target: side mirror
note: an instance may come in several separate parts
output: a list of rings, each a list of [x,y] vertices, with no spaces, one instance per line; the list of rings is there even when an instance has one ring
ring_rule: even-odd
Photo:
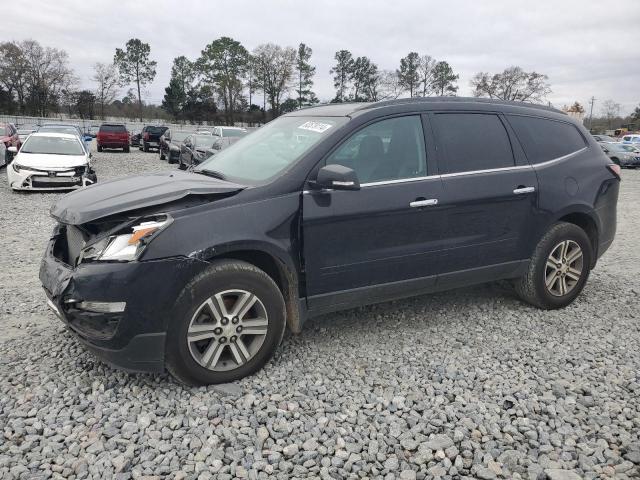
[[[319,170],[315,181],[308,182],[312,185],[310,186],[320,189],[347,190],[360,190],[360,183],[354,170],[339,164],[331,164],[323,167]]]
[[[9,146],[11,147],[8,147],[7,151],[13,154],[16,154],[18,152],[18,148],[14,146]]]

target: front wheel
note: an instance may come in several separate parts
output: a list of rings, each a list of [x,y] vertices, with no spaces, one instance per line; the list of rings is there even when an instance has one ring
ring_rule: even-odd
[[[522,299],[542,309],[553,309],[562,308],[573,302],[583,289],[589,275],[593,257],[593,249],[589,238],[583,229],[573,224],[560,222],[553,225],[539,242],[530,261],[527,272],[515,283],[516,291]]]
[[[204,385],[231,382],[256,372],[270,359],[280,343],[284,333],[286,322],[284,299],[276,284],[265,272],[250,264],[242,261],[223,260],[215,263],[186,286],[177,301],[167,333],[166,356],[166,367],[173,376],[184,383],[192,385]]]
[[[102,152],[103,151],[103,147],[99,145],[97,147],[97,151],[100,152]]]

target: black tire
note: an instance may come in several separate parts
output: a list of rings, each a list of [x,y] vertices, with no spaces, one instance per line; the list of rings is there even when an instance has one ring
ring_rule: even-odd
[[[100,152],[102,152],[103,151],[103,147],[99,145],[97,147],[97,151]]]
[[[146,143],[145,142],[143,148],[144,152],[149,152],[149,145]]]
[[[127,146],[123,148],[123,152],[126,153],[130,153],[130,148],[131,147]]]
[[[593,250],[591,242],[585,231],[576,225],[559,221],[551,227],[538,243],[531,258],[527,272],[520,278],[515,281],[515,289],[519,296],[525,301],[539,308],[548,310],[562,308],[573,302],[583,289],[589,276],[593,257]],[[563,295],[553,295],[546,286],[547,270],[547,262],[551,253],[563,241],[575,242],[580,248],[582,252],[582,266],[579,278],[569,291]]]
[[[192,280],[183,290],[175,304],[167,333],[166,354],[166,369],[180,382],[191,385],[205,385],[231,382],[252,374],[261,369],[273,355],[281,341],[286,327],[286,313],[284,299],[275,282],[263,271],[251,264],[242,261],[222,260],[212,263],[207,270]],[[209,370],[196,361],[190,352],[187,333],[191,319],[205,301],[217,293],[232,289],[240,289],[254,294],[264,306],[268,320],[267,332],[261,345],[252,357],[245,363],[231,370],[219,371]]]
[[[165,160],[165,157],[162,150],[163,149],[159,149],[159,154],[160,160]]]

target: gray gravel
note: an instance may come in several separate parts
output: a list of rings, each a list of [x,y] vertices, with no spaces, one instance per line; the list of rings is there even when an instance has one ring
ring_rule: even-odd
[[[640,340],[639,305],[640,171],[624,171],[617,240],[593,273],[585,291],[575,304],[562,311],[542,312],[519,302],[506,284],[494,284],[357,309],[312,320],[300,336],[287,336],[275,358],[259,374],[233,384],[203,388],[185,388],[164,375],[132,375],[109,368],[85,351],[46,308],[37,277],[39,260],[53,223],[46,213],[57,194],[11,194],[3,170],[0,174],[0,226],[2,233],[0,268],[0,478],[287,478],[291,477],[420,479],[425,478],[533,479],[636,478],[640,475]],[[94,154],[97,172],[101,180],[146,171],[173,168],[153,155],[135,152]]]

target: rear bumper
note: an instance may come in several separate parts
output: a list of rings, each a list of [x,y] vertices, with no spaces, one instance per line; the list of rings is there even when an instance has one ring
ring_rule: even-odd
[[[97,146],[101,147],[102,148],[126,148],[130,145],[128,140],[124,141],[113,141],[97,142]]]
[[[57,226],[40,265],[40,279],[47,297],[47,304],[88,349],[109,364],[131,371],[158,372],[164,370],[164,355],[166,331],[172,316],[174,304],[186,284],[207,266],[206,262],[182,257],[151,261],[108,263],[89,263],[72,267],[56,257],[65,238],[61,233],[63,227]],[[109,313],[90,311],[81,308],[83,302],[120,303],[126,305],[118,311]]]

